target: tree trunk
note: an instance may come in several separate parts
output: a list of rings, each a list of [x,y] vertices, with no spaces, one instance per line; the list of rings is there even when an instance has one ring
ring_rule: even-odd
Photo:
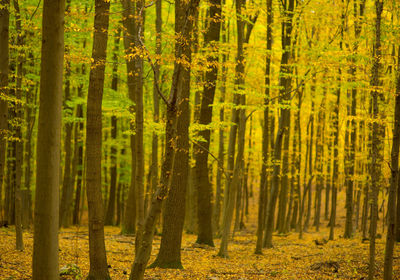
[[[123,20],[122,20],[124,28],[124,45],[126,57],[127,74],[127,78],[129,98],[132,102],[136,104],[135,99],[136,95],[135,82],[136,82],[133,73],[136,73],[135,68],[135,60],[131,57],[133,53],[135,45],[134,37],[137,32],[136,27],[136,23],[134,15],[131,14],[135,12],[134,2],[130,0],[122,0],[123,12]],[[136,135],[130,135],[131,159],[131,181],[125,206],[123,223],[122,228],[122,234],[136,234],[137,199],[136,194],[136,184],[135,186],[136,178]],[[132,121],[130,125],[131,130],[135,130],[135,126]],[[132,114],[134,111],[134,105],[130,109]]]
[[[78,225],[80,222],[80,206],[82,193],[83,171],[84,166],[83,165],[83,132],[84,128],[83,115],[83,108],[82,104],[77,104],[76,113],[76,117],[78,121],[75,125],[74,140],[75,144],[74,153],[74,162],[76,162],[76,188],[74,201],[73,212],[73,216],[72,221],[73,225]],[[83,98],[83,83],[80,83],[77,88],[77,94],[79,98]],[[86,65],[82,64],[80,67],[78,66],[77,72],[81,72],[84,77],[86,74]],[[86,43],[87,41],[85,37],[82,44],[82,48],[86,50]],[[87,7],[86,5],[83,13],[86,14],[87,12]]]
[[[218,150],[218,164],[216,182],[216,191],[214,208],[213,227],[215,233],[220,234],[220,221],[222,201],[223,186],[222,179],[224,171],[225,154],[224,143],[225,136],[224,134],[224,130],[222,127],[219,129]],[[222,104],[225,102],[226,89],[227,73],[226,61],[228,60],[228,56],[224,51],[222,54],[221,85],[219,103]],[[228,38],[227,37],[227,25],[229,25],[225,23],[225,18],[223,14],[221,14],[221,20],[222,24],[221,27],[222,43],[226,43]],[[225,120],[224,113],[224,107],[222,106],[219,112],[219,120],[221,123]],[[225,5],[225,0],[223,1],[222,5]]]
[[[68,213],[70,210],[70,204],[72,199],[73,189],[73,184],[71,168],[72,158],[72,136],[73,124],[71,121],[67,120],[65,124],[65,133],[64,148],[65,152],[64,169],[63,177],[62,192],[60,204],[59,219],[59,227],[68,227],[69,223],[68,218]],[[66,61],[65,91],[64,104],[64,110],[67,118],[71,117],[71,113],[74,109],[70,107],[71,97],[70,88],[70,84],[71,68],[70,61]],[[69,53],[69,46],[66,46],[65,51]]]
[[[279,121],[279,125],[274,147],[274,152],[273,159],[274,163],[271,189],[267,206],[266,219],[265,244],[264,242],[265,247],[270,248],[272,247],[272,235],[274,228],[275,209],[279,188],[279,184],[281,165],[281,157],[283,137],[287,132],[289,126],[290,116],[290,108],[281,108],[281,115]],[[281,60],[279,84],[281,88],[279,94],[281,104],[287,104],[290,100],[290,93],[291,77],[287,74],[291,74],[291,68],[289,65],[292,28],[293,13],[295,4],[295,0],[284,0],[283,7],[284,19],[282,23],[282,32],[283,36],[282,41],[282,51],[283,49]]]
[[[130,280],[143,280],[146,267],[151,254],[152,244],[156,222],[160,214],[162,206],[162,202],[168,193],[168,186],[175,156],[174,153],[174,145],[173,140],[175,136],[175,131],[177,112],[178,94],[181,90],[180,88],[185,77],[181,73],[185,71],[183,64],[175,62],[169,100],[164,99],[167,103],[167,111],[165,149],[164,160],[161,171],[161,178],[159,186],[155,194],[147,216],[145,221],[142,239],[133,264],[131,269]],[[175,12],[179,13],[183,13],[183,17],[184,21],[181,25],[181,29],[176,30],[181,32],[183,38],[190,39],[190,34],[193,28],[193,19],[199,4],[199,0],[192,0]],[[175,54],[178,59],[189,50],[176,39],[175,50]],[[160,94],[162,93],[157,90]]]
[[[58,279],[59,275],[58,264],[58,257],[59,249],[58,245],[59,207],[59,186],[61,126],[63,61],[64,57],[64,0],[54,1],[44,0],[43,6],[41,76],[40,81],[40,99],[37,146],[37,157],[35,207],[32,276],[33,280],[52,279]]]
[[[8,97],[8,82],[9,60],[9,0],[1,0],[0,3],[0,72],[0,96]],[[5,210],[5,205],[2,205],[2,201],[3,185],[5,171],[6,157],[6,144],[8,125],[8,101],[4,98],[0,98],[0,213],[3,213],[3,207]],[[1,219],[6,218],[1,215]]]
[[[166,200],[163,218],[163,229],[160,250],[155,261],[151,267],[174,268],[182,268],[181,259],[181,245],[182,233],[185,215],[185,205],[186,191],[188,183],[189,161],[189,136],[188,132],[190,120],[189,102],[190,94],[190,66],[184,66],[180,71],[180,79],[177,85],[177,113],[176,136],[175,144],[176,146],[175,157],[172,170],[171,183],[169,193]],[[191,39],[190,34],[185,34],[185,24],[187,24],[186,14],[191,8],[191,2],[187,3],[177,0],[175,10],[175,32],[182,35],[182,39],[190,43]],[[178,54],[177,59],[182,59],[188,65],[191,63],[191,51],[190,44],[183,44],[181,52],[176,51]],[[182,44],[181,38],[175,44]]]
[[[212,188],[209,179],[208,158],[208,152],[210,145],[210,129],[199,131],[199,135],[206,141],[197,144],[195,147],[195,157],[196,163],[195,167],[197,188],[198,192],[198,232],[197,243],[214,246],[213,240],[212,223],[212,207],[211,203],[212,193]],[[215,50],[215,54],[207,56],[207,63],[208,67],[205,74],[205,81],[202,96],[199,121],[200,125],[209,125],[211,122],[213,109],[212,105],[214,101],[216,86],[218,75],[218,50]],[[220,36],[220,30],[221,24],[220,17],[222,9],[221,4],[221,0],[211,0],[209,8],[207,30],[204,37],[204,45],[216,48],[215,44],[219,42]]]
[[[388,226],[386,238],[386,242],[384,264],[384,280],[391,280],[393,276],[393,255],[395,239],[396,209],[396,193],[398,184],[399,166],[398,160],[399,160],[400,132],[400,46],[398,49],[398,55],[396,79],[396,90],[395,105],[394,122],[393,135],[391,157],[391,182],[389,190],[388,205]]]
[[[378,122],[380,115],[378,100],[382,103],[383,99],[382,94],[376,88],[380,86],[380,61],[382,52],[381,51],[381,23],[383,7],[383,0],[375,0],[376,15],[375,24],[375,37],[373,57],[373,63],[371,79],[371,84],[372,88],[371,93],[373,102],[372,111],[374,120],[373,124],[372,143],[371,181],[371,210],[370,233],[370,245],[369,268],[368,280],[371,280],[375,278],[375,243],[377,227],[378,211],[378,195],[381,177],[381,165],[383,161],[382,150],[383,150],[381,138],[383,136],[382,125]]]
[[[308,136],[308,141],[307,145],[309,146],[308,152],[309,150],[308,159],[308,170],[310,181],[311,182],[314,175],[313,170],[312,160],[313,158],[313,149],[314,127],[314,117],[315,109],[314,111],[315,101],[315,74],[314,72],[311,88],[311,102],[310,125],[310,130]],[[309,224],[311,217],[312,190],[312,184],[310,183],[311,184],[307,184],[307,190],[308,194],[307,199],[307,211],[304,224],[303,231],[307,232],[309,225]],[[305,199],[305,196],[303,196],[303,199]]]
[[[323,168],[324,152],[324,136],[323,138],[325,127],[325,122],[326,100],[326,87],[323,90],[323,98],[321,102],[318,114],[317,127],[316,139],[315,148],[316,153],[315,160],[315,169],[317,177],[316,182],[317,182],[317,186],[315,200],[315,207],[314,226],[316,226],[316,231],[319,231],[321,212],[322,189],[324,184]]]
[[[13,150],[14,154],[13,156],[14,164],[13,179],[15,195],[15,217],[16,239],[16,249],[22,251],[24,248],[22,232],[22,208],[21,185],[22,174],[23,156],[22,124],[21,121],[23,118],[23,113],[21,104],[17,101],[22,101],[22,89],[23,67],[24,54],[22,50],[24,43],[24,38],[22,32],[22,27],[19,4],[17,0],[13,1],[15,11],[15,15],[17,36],[17,45],[19,49],[17,56],[17,65],[16,82],[15,95],[17,102],[14,103],[15,129],[14,136],[16,140],[13,141]]]
[[[109,16],[110,2],[105,0],[95,0],[95,9],[94,32],[92,55],[92,62],[89,79],[89,86],[87,104],[86,150],[86,183],[89,218],[89,247],[90,269],[88,279],[99,280],[110,279],[108,271],[104,237],[104,213],[101,190],[102,181],[101,172],[102,142],[102,104],[104,81],[104,77],[106,58],[108,36]]]
[[[117,118],[114,114],[111,118],[111,139],[112,137],[111,153],[110,184],[110,192],[107,210],[105,218],[105,225],[114,225],[115,209],[116,200],[117,184],[117,155],[118,151],[116,147],[117,145]],[[120,37],[121,30],[119,28],[115,33],[113,58],[114,66],[113,64],[112,82],[111,89],[117,92],[118,88],[118,57]]]
[[[159,175],[158,144],[158,134],[155,132],[153,132],[152,139],[151,169],[151,199],[154,194],[157,188],[159,179]],[[155,63],[153,87],[153,120],[155,123],[159,123],[160,117],[160,106],[159,102],[160,98],[158,94],[157,88],[160,88],[161,85],[160,80],[160,70],[161,66],[160,64],[160,60],[156,59]],[[156,55],[161,56],[162,52],[162,0],[156,0],[156,18],[155,22],[156,26]]]
[[[269,120],[270,122],[269,112],[271,76],[271,61],[272,39],[272,23],[273,19],[272,6],[272,0],[268,0],[266,3],[267,13],[267,30],[266,34],[267,42],[267,50],[265,74],[265,89],[264,106],[265,104],[264,113],[264,117],[262,145],[262,160],[260,184],[257,229],[257,239],[255,253],[258,254],[262,254],[263,234],[265,223],[265,212],[268,196],[266,195],[268,191],[267,185],[268,179],[268,173],[269,164],[268,164],[270,153],[270,131]]]

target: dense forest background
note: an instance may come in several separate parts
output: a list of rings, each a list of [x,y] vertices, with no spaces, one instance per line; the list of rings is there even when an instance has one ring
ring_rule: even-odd
[[[111,279],[107,258],[111,232],[123,242],[133,242],[130,279],[143,279],[146,268],[182,268],[182,251],[189,240],[201,249],[216,247],[215,257],[228,258],[233,244],[245,236],[244,251],[258,254],[270,254],[285,242],[300,244],[312,236],[317,247],[349,239],[361,242],[349,246],[349,252],[361,244],[369,244],[360,254],[367,263],[367,269],[357,271],[361,263],[352,265],[360,277],[392,279],[397,274],[395,242],[400,240],[400,185],[399,178],[400,112],[400,6],[396,0],[265,0],[214,0],[96,1],[0,0],[0,225],[15,229],[15,248],[21,252],[28,241],[33,270],[17,275],[37,279],[59,279],[59,229],[62,235],[87,224],[89,269],[89,279]],[[269,269],[255,270],[246,277],[286,277]],[[334,262],[319,262],[320,267],[333,268],[328,277],[333,277],[341,264]],[[157,240],[158,254],[152,253],[153,240]],[[3,229],[4,238],[10,238],[9,229]],[[308,276],[299,268],[304,279],[321,276]],[[0,265],[12,271],[10,263]]]

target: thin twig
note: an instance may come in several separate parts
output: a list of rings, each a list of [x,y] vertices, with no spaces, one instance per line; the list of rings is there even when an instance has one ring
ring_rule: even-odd
[[[190,140],[192,143],[200,148],[204,151],[206,152],[214,158],[218,163],[218,167],[221,168],[221,169],[223,173],[226,177],[226,178],[230,178],[229,177],[224,168],[223,165],[218,158],[214,155],[207,149],[203,146],[196,142],[192,140]]]

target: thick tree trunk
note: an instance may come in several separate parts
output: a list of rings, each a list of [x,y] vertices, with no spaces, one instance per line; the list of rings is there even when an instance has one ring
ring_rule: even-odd
[[[206,142],[197,143],[195,147],[195,156],[196,164],[195,166],[198,197],[198,232],[197,243],[214,246],[213,240],[212,223],[212,207],[211,203],[212,189],[209,179],[208,158],[208,152],[210,145],[210,130],[202,130],[199,134]],[[212,118],[212,106],[214,99],[218,74],[218,50],[216,49],[214,54],[207,56],[207,63],[208,67],[205,74],[205,80],[201,102],[199,123],[202,125],[210,125]],[[204,41],[205,46],[216,48],[215,44],[219,43],[221,21],[220,20],[221,10],[221,0],[211,0],[207,22],[207,30],[205,34]]]
[[[176,146],[169,193],[166,200],[163,218],[163,226],[160,250],[155,261],[152,265],[153,267],[172,268],[182,268],[181,259],[181,245],[182,233],[185,215],[185,205],[186,191],[188,183],[189,161],[189,136],[188,132],[190,120],[189,102],[190,94],[190,69],[191,57],[191,51],[190,44],[183,44],[180,38],[175,44],[182,44],[182,52],[176,51],[178,55],[176,59],[182,59],[187,64],[180,69],[180,78],[177,84],[177,113],[176,136],[175,144]],[[190,35],[185,32],[185,24],[191,25],[187,21],[186,14],[191,8],[191,2],[188,3],[177,1],[175,8],[175,32],[182,35],[182,40],[189,42],[191,41]]]
[[[161,178],[159,187],[155,193],[154,197],[144,224],[143,233],[137,253],[131,271],[130,280],[143,280],[145,269],[149,260],[151,252],[154,233],[156,222],[160,214],[162,206],[162,202],[168,193],[168,186],[173,164],[175,160],[173,140],[175,136],[176,119],[178,111],[176,105],[183,102],[178,102],[178,96],[185,75],[182,75],[185,70],[183,64],[175,62],[174,71],[172,79],[172,83],[169,100],[167,101],[167,111],[165,149],[164,159],[161,171]],[[199,0],[192,0],[181,8],[177,13],[182,13],[183,21],[181,25],[181,29],[176,30],[181,32],[183,38],[189,39],[193,26],[193,19],[199,4]],[[185,53],[189,51],[187,47],[179,43],[178,38],[175,45],[176,51],[176,57],[181,58]],[[181,223],[183,227],[183,217]],[[181,234],[182,229],[179,230]],[[181,94],[179,97],[182,98]]]
[[[55,279],[59,278],[58,261],[59,246],[58,248],[59,189],[60,153],[62,96],[62,87],[64,48],[64,0],[56,1],[44,0],[43,6],[41,75],[40,82],[40,99],[37,146],[37,157],[35,207],[32,276],[33,280]]]
[[[99,280],[110,279],[108,271],[104,237],[104,213],[101,190],[102,180],[101,174],[102,142],[102,104],[106,58],[108,36],[109,16],[110,2],[106,0],[95,0],[95,7],[94,32],[92,55],[92,62],[89,79],[89,86],[87,104],[86,150],[86,183],[89,218],[89,249],[90,269],[88,279]]]

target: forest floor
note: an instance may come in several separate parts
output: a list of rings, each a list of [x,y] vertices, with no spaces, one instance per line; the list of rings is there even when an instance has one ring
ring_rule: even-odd
[[[195,245],[195,235],[183,234],[182,253],[183,270],[150,269],[146,270],[146,279],[207,279],[211,280],[234,279],[238,280],[263,279],[366,279],[368,270],[368,262],[369,246],[368,242],[362,243],[359,235],[352,239],[344,239],[339,237],[343,231],[343,227],[338,227],[336,231],[337,237],[335,241],[330,241],[324,245],[316,245],[315,240],[320,240],[328,237],[328,229],[324,220],[324,225],[318,233],[313,230],[305,234],[302,240],[298,240],[298,232],[283,236],[274,235],[274,249],[264,249],[263,255],[255,255],[255,227],[251,227],[236,234],[234,239],[229,245],[230,258],[224,259],[216,256],[220,240],[216,239],[216,247],[200,247]],[[31,279],[31,260],[33,241],[32,231],[25,231],[24,236],[25,250],[21,252],[15,250],[15,237],[14,228],[0,228],[0,279]],[[61,230],[59,237],[60,249],[60,269],[69,264],[74,264],[79,267],[80,273],[77,277],[67,276],[61,279],[82,279],[88,274],[89,267],[88,248],[88,232],[85,226]],[[120,229],[116,227],[105,227],[107,254],[110,272],[112,279],[128,279],[134,256],[134,237],[119,235]],[[382,279],[383,271],[384,237],[377,240],[377,272],[376,279]],[[394,262],[394,279],[400,279],[400,251],[398,246],[395,251]],[[160,237],[156,235],[151,260],[155,259],[160,243]]]

